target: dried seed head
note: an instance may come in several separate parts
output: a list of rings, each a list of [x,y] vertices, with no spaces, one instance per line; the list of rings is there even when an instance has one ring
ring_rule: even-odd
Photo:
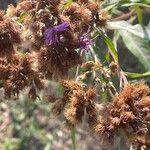
[[[123,111],[120,117],[120,121],[121,119],[122,123],[129,123],[130,121],[133,122],[136,118],[134,114],[132,113],[134,112],[128,111],[130,112],[126,111],[124,113]]]
[[[145,96],[147,97],[143,97],[139,102],[138,100],[135,104],[135,106],[139,108],[150,107],[150,96]]]
[[[99,13],[98,19],[96,23],[97,25],[101,27],[105,27],[108,19],[109,18],[108,14],[105,10],[101,10]]]
[[[83,93],[84,95],[83,91],[79,91],[78,89],[77,93],[73,93],[73,94],[69,99],[69,104],[68,102],[65,108],[64,115],[67,121],[68,122],[74,126],[80,123],[84,114],[84,100]]]
[[[118,66],[115,62],[111,62],[111,65],[110,63],[109,67],[112,73],[117,73],[118,67]]]
[[[82,84],[78,82],[77,84],[75,81],[71,80],[64,80],[62,81],[61,82],[62,86],[66,89],[70,91],[77,90],[81,90],[82,88]]]
[[[28,11],[34,8],[34,6],[31,0],[25,0],[27,1],[23,1],[19,3],[18,4],[16,8],[16,10],[18,14],[23,13],[30,12]]]
[[[93,100],[96,96],[95,90],[93,88],[89,88],[86,93],[86,95],[89,100]]]
[[[109,127],[110,130],[113,130],[120,125],[120,118],[116,117],[115,117],[111,119],[111,125]]]
[[[1,58],[0,61],[0,77],[3,83],[3,87],[5,92],[5,97],[10,98],[13,96],[13,95],[18,97],[19,91],[20,91],[27,87],[31,87],[31,89],[29,93],[29,96],[33,98],[33,97],[37,96],[36,91],[36,89],[41,90],[43,85],[42,80],[37,72],[33,69],[31,57],[28,55],[23,55],[19,53],[16,53],[6,58]],[[34,82],[34,87],[33,85]]]
[[[127,136],[129,141],[133,144],[133,143],[140,144],[145,145],[143,144],[148,144],[148,141],[142,141],[144,142],[139,141],[144,138],[149,134],[150,130],[149,126],[147,121],[149,120],[149,110],[150,112],[149,105],[149,96],[146,96],[149,94],[150,90],[146,84],[141,83],[139,84],[128,84],[119,95],[113,98],[112,102],[108,103],[105,107],[105,113],[101,113],[101,119],[95,123],[94,128],[95,126],[94,130],[96,133],[100,133],[102,135],[108,135],[115,134],[120,129],[124,131]],[[146,129],[146,132],[142,132],[140,131],[145,131]]]
[[[77,3],[73,2],[70,6],[65,12],[66,15],[71,16],[80,8],[80,5]]]
[[[87,7],[92,13],[94,15],[99,11],[100,7],[100,6],[99,2],[91,2],[89,3],[88,3]]]
[[[83,21],[88,24],[91,22],[92,18],[92,14],[90,10],[86,8],[82,8],[82,7],[78,10],[77,11],[77,12],[80,16],[82,20]]]
[[[92,70],[93,66],[94,66],[94,62],[93,61],[89,61],[85,63],[83,63],[81,67],[84,69],[86,70],[84,71],[88,71]]]
[[[46,47],[42,49],[41,50],[39,54],[38,61],[39,59],[39,70],[43,72],[44,72],[44,74],[50,73],[53,74],[54,77],[62,78],[65,77],[68,71],[68,69],[72,67],[78,65],[76,64],[80,64],[81,60],[79,55],[78,55],[76,51],[72,50],[73,51],[69,51],[71,50],[67,51],[64,46],[63,48],[61,45],[59,45],[55,47],[50,47],[50,46],[46,48]]]
[[[21,41],[19,33],[15,28],[11,22],[9,21],[0,21],[0,55],[3,56],[1,55],[6,55],[8,56],[13,54],[14,53],[14,49],[13,44],[20,43]]]
[[[93,128],[95,133],[98,134],[102,135],[105,131],[106,129],[105,130],[105,125],[104,125],[100,123],[98,124],[96,124]]]

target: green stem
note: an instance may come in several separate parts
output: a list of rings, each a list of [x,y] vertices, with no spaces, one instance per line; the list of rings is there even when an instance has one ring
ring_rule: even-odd
[[[94,59],[95,62],[99,62],[96,54],[92,46],[90,46],[90,50],[92,55],[93,55]]]
[[[75,76],[75,80],[78,81],[78,77],[80,70],[80,65],[81,67],[80,63],[77,67]],[[82,58],[83,51],[80,50],[79,53]]]
[[[72,128],[71,130],[71,134],[72,146],[72,150],[76,150],[76,132],[75,128]]]

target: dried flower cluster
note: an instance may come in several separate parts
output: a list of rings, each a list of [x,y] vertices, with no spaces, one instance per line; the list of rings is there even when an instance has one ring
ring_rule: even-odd
[[[101,113],[101,119],[96,122],[92,127],[93,130],[97,133],[101,135],[104,135],[111,139],[112,139],[115,134],[120,130],[124,132],[128,138],[129,142],[130,142],[134,145],[142,147],[143,146],[147,147],[145,148],[150,148],[150,136],[149,138],[150,132],[150,125],[149,121],[150,111],[150,98],[149,93],[150,95],[150,89],[145,84],[141,83],[142,84],[128,84],[120,94],[112,99],[112,102],[109,103],[104,106],[104,111],[102,115]]]
[[[13,95],[18,95],[20,90],[28,87],[32,90],[29,91],[29,96],[33,98],[37,98],[36,89],[40,90],[43,88],[42,79],[53,78],[53,77],[57,79],[66,77],[69,69],[82,63],[82,59],[78,52],[77,54],[77,49],[81,49],[83,51],[88,51],[93,42],[90,38],[90,34],[93,30],[93,26],[97,25],[101,27],[106,24],[107,18],[107,14],[104,18],[99,16],[104,13],[97,1],[92,2],[88,1],[80,1],[80,0],[73,2],[69,5],[66,5],[64,1],[58,0],[21,0],[16,7],[10,5],[6,12],[0,11],[0,66],[1,86],[5,91],[5,95],[8,99]]]
[[[16,50],[16,44],[20,44],[21,42],[20,34],[19,33],[17,29],[10,20],[6,19],[5,21],[2,16],[2,18],[0,22],[0,74],[1,88],[3,88],[5,92],[5,97],[8,98],[9,98],[14,95],[18,97],[19,91],[25,88],[25,87],[29,87],[32,89],[33,89],[33,85],[34,83],[34,88],[41,89],[42,89],[43,85],[43,84],[40,78],[39,72],[33,69],[32,64],[31,56],[28,54],[23,54]],[[34,93],[30,92],[28,93],[33,93],[30,95],[37,95]]]
[[[67,75],[68,69],[72,67],[76,66],[82,62],[81,58],[75,49],[80,49],[84,51],[88,51],[93,42],[90,38],[90,34],[93,30],[93,26],[96,25],[101,27],[105,25],[107,20],[107,13],[102,10],[100,6],[100,3],[96,1],[92,2],[88,1],[80,1],[80,0],[73,2],[68,6],[64,5],[64,1],[58,0],[55,1],[51,0],[47,0],[43,1],[41,0],[35,1],[37,0],[31,1],[27,0],[19,3],[16,9],[16,15],[24,15],[24,19],[25,29],[23,35],[24,41],[31,41],[31,49],[37,51],[39,67],[39,70],[47,77],[61,77]],[[28,14],[24,13],[28,10]]]
[[[112,141],[115,135],[118,135],[119,130],[120,131],[127,136],[128,141],[135,147],[143,147],[149,149],[150,147],[150,107],[150,91],[149,87],[142,83],[138,84],[128,84],[118,96],[113,97],[112,101],[108,103],[104,104],[100,104],[95,100],[96,96],[96,92],[93,88],[89,88],[84,87],[81,83],[73,81],[66,80],[62,82],[62,84],[65,90],[64,93],[64,97],[55,102],[54,106],[54,110],[55,114],[59,114],[63,111],[64,116],[66,120],[67,125],[70,127],[78,125],[82,120],[84,114],[86,113],[88,116],[88,121],[90,129],[96,134],[100,136],[105,138],[106,141]]]
[[[63,80],[62,85],[64,88],[64,97],[55,102],[54,106],[54,110],[55,114],[59,114],[63,111],[64,116],[66,120],[66,122],[69,127],[73,127],[77,125],[82,121],[83,115],[87,114],[88,118],[89,128],[90,126],[91,131],[100,136],[106,138],[107,141],[112,141],[115,135],[117,135],[120,131],[126,135],[130,143],[135,146],[139,147],[143,147],[150,148],[150,122],[149,124],[150,118],[150,91],[149,87],[142,83],[138,84],[128,84],[118,96],[114,96],[111,102],[104,104],[99,104],[96,100],[96,91],[92,88],[88,88],[79,82],[72,81],[68,80]]]
[[[81,83],[73,81],[68,80],[64,80],[63,82],[62,80],[62,86],[63,86],[65,90],[64,91],[64,97],[57,102],[56,100],[56,102],[53,109],[56,115],[57,114],[61,113],[62,110],[64,110],[64,114],[66,121],[66,122],[69,127],[73,127],[80,123],[82,120],[83,116],[85,112],[85,109],[88,113],[90,117],[91,114],[89,114],[93,112],[91,111],[96,112],[94,104],[94,99],[96,95],[95,90],[91,88],[87,89]]]
[[[87,84],[89,84],[94,83],[92,84],[96,87],[97,91],[107,91],[107,93],[108,93],[112,96],[116,94],[117,93],[116,89],[113,84],[112,81],[112,74],[111,69],[105,67],[100,63],[99,62],[87,61],[86,63],[82,63],[81,69],[82,71],[78,77],[78,80],[83,82]]]
[[[7,19],[8,20],[3,20],[3,16],[0,21],[0,56],[3,57],[11,57],[11,55],[15,53],[14,46],[14,44],[18,44],[22,42],[21,41],[20,35],[16,28],[15,27],[14,25],[13,27],[13,22],[11,22],[11,21]]]

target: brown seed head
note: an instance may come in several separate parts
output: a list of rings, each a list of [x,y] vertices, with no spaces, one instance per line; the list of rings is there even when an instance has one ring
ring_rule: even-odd
[[[94,16],[97,12],[98,14],[99,8],[100,10],[100,6],[99,2],[91,2],[89,3],[88,3],[87,7],[92,13]]]

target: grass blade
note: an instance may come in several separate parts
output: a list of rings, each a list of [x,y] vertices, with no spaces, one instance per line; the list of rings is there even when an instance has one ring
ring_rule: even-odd
[[[117,50],[116,50],[114,45],[112,41],[109,37],[105,36],[104,35],[104,40],[110,50],[111,53],[115,61],[118,62],[118,55]]]
[[[71,130],[71,134],[72,146],[72,150],[76,150],[76,132],[75,128],[72,128]]]
[[[126,75],[131,78],[138,78],[143,77],[150,76],[150,71],[147,72],[142,74],[138,73],[134,73],[126,72]]]

